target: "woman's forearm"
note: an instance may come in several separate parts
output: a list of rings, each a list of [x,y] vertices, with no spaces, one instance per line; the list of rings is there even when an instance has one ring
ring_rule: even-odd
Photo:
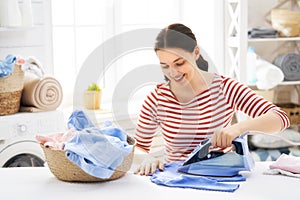
[[[258,131],[266,133],[276,133],[282,130],[283,128],[283,124],[278,114],[274,112],[270,111],[258,117],[249,119],[244,121],[242,121],[234,125],[235,126],[243,133],[247,131]]]

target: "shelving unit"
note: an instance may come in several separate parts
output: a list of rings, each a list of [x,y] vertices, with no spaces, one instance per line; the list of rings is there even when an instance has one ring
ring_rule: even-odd
[[[247,38],[246,43],[246,48],[249,46],[253,46],[257,53],[261,58],[266,60],[272,63],[277,56],[284,53],[299,53],[300,36],[296,37],[287,37],[265,38]],[[264,23],[264,27],[268,28],[272,28],[269,20],[266,20],[266,16],[270,15],[272,8],[277,8],[283,5],[290,7],[284,9],[290,9],[296,6],[295,1],[291,0],[287,1],[266,0],[267,3],[263,6],[266,6],[260,10],[260,16],[256,16],[262,21],[257,27]],[[274,89],[275,93],[281,91],[285,88],[288,90],[292,88],[292,89],[296,91],[297,95],[298,103],[300,100],[300,80],[298,81],[285,81],[281,83]],[[254,11],[254,6],[253,4],[258,2],[255,0],[247,0],[247,18],[248,18],[246,27],[250,28],[248,24],[251,24],[251,27],[255,27],[255,22],[251,22],[255,20],[257,24],[257,19],[253,19],[254,13],[252,12],[256,12],[256,8]],[[247,54],[247,49],[244,49],[243,53]],[[278,99],[274,99],[274,103],[278,103]],[[261,13],[266,13],[264,15]]]
[[[276,4],[283,5],[283,1],[280,2],[275,0],[266,0],[263,2],[256,0],[226,0],[225,11],[225,32],[227,33],[226,46],[225,44],[227,55],[225,61],[225,66],[231,66],[224,70],[226,75],[236,79],[241,82],[246,83],[247,77],[246,61],[248,46],[254,46],[255,52],[262,58],[272,63],[275,57],[287,49],[295,52],[299,49],[298,45],[300,42],[300,37],[288,37],[266,38],[248,38],[249,23],[253,27],[260,27],[263,25],[267,28],[272,28],[268,21],[266,21],[266,17],[272,8],[277,7]],[[297,91],[299,91],[298,86],[300,85],[300,81],[285,81],[278,85],[281,86],[296,86]],[[258,3],[259,1],[262,5],[262,8],[257,8],[253,10],[254,6],[253,3]],[[255,22],[259,22],[257,26],[255,26]],[[252,12],[256,11],[255,15],[251,12],[252,7]],[[253,16],[255,16],[259,19],[254,19]],[[300,92],[299,93],[299,101],[300,99]]]
[[[247,41],[247,25],[248,1],[246,0],[225,0],[224,12],[225,36],[226,36],[225,41],[225,66],[230,66],[224,70],[227,77],[228,76],[236,79],[239,81],[246,83],[246,74],[241,66],[246,66],[246,57],[247,43],[244,41]]]
[[[272,27],[266,20],[266,13],[270,13],[270,9],[274,8],[277,3],[281,3],[284,1],[274,0],[266,0],[262,1],[256,0],[225,0],[225,12],[224,12],[226,40],[225,41],[225,50],[226,54],[225,59],[225,66],[228,66],[225,70],[226,75],[243,83],[246,83],[247,79],[246,58],[248,46],[254,46],[255,52],[262,58],[272,63],[272,62],[276,56],[290,48],[295,52],[299,49],[298,44],[300,44],[300,37],[259,38],[248,38],[248,31],[250,26],[257,25],[256,27]],[[300,102],[300,81],[284,81],[278,85],[275,89],[277,88],[286,92],[281,98],[287,97],[289,93],[286,88],[293,88],[293,97],[297,97],[297,102]],[[241,113],[237,113],[237,121],[249,118]],[[295,133],[299,132],[299,125],[290,126]],[[261,136],[266,137],[264,141],[270,141],[275,140],[270,136]],[[252,7],[252,11],[256,14],[250,13]]]
[[[245,66],[246,66],[246,57],[249,44],[255,46],[263,45],[264,46],[263,50],[255,52],[260,56],[270,62],[274,59],[275,52],[269,51],[264,47],[271,44],[281,46],[285,44],[292,44],[289,46],[293,48],[300,42],[300,37],[289,37],[267,38],[248,38],[248,25],[252,23],[249,14],[249,8],[255,0],[226,0],[225,7],[225,13],[224,17],[225,21],[225,31],[226,35],[225,50],[226,54],[225,59],[225,66],[231,66],[224,70],[226,75],[230,77],[234,78],[241,82],[246,83],[247,76],[246,74],[247,70]],[[271,27],[271,25],[266,21],[266,13],[270,12],[270,9],[276,7],[276,3],[283,4],[283,1],[271,0],[265,0],[262,2],[257,0],[255,1],[265,6],[269,2],[268,8],[264,11],[259,10],[257,6],[255,12],[258,12],[257,16],[261,22],[256,26],[258,27],[263,25]],[[292,85],[292,81],[288,83],[282,83],[288,85]],[[273,54],[265,56],[264,53]]]

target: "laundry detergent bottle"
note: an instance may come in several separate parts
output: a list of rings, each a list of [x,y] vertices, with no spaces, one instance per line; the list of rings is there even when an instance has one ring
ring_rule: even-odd
[[[256,68],[257,56],[254,50],[254,47],[250,46],[248,47],[247,58],[247,83],[249,86],[253,86],[256,85]]]

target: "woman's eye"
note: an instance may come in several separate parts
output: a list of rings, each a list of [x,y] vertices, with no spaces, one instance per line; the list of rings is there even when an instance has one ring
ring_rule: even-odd
[[[162,65],[160,66],[164,69],[166,69],[170,66],[166,65]]]
[[[176,63],[176,66],[180,66],[184,65],[185,62],[179,62],[181,63]]]

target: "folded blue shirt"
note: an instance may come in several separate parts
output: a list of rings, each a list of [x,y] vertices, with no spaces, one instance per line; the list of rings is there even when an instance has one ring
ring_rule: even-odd
[[[16,60],[16,57],[10,54],[6,56],[5,60],[1,61],[0,62],[0,78],[4,78],[9,76],[9,75],[13,73],[14,69],[14,64]]]
[[[239,184],[231,183],[225,183],[223,182],[243,181],[246,179],[241,175],[234,177],[231,179],[227,177],[225,178],[197,176],[193,175],[184,174],[177,172],[178,167],[182,165],[182,162],[174,162],[165,165],[164,171],[157,170],[150,178],[153,183],[170,187],[189,188],[205,190],[217,191],[232,192],[239,188]]]

